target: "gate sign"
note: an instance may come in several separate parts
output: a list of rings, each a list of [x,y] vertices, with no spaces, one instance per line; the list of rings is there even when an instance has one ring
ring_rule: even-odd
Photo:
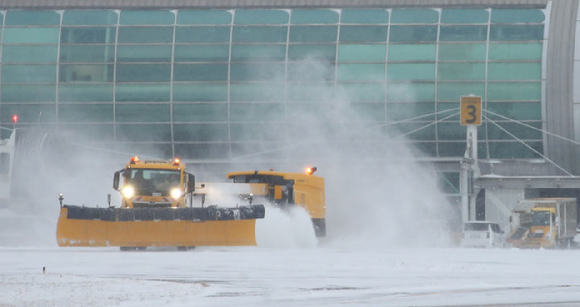
[[[460,125],[481,125],[482,110],[481,96],[461,96],[460,105]]]

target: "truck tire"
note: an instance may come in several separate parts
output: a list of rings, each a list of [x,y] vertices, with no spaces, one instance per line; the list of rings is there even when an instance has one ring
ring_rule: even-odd
[[[323,218],[313,218],[312,221],[316,237],[325,237],[326,235],[326,226],[325,219]]]

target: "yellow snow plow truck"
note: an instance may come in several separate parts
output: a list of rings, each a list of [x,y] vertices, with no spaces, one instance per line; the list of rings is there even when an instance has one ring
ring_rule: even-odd
[[[195,188],[195,177],[187,172],[184,164],[177,159],[169,161],[142,161],[133,156],[125,168],[115,173],[112,187],[122,193],[122,203],[120,208],[115,208],[110,205],[104,208],[64,205],[62,195],[60,196],[61,208],[57,226],[57,241],[59,246],[119,246],[121,250],[144,249],[149,246],[174,246],[180,249],[196,246],[217,246],[256,245],[255,232],[256,219],[264,218],[265,210],[263,205],[245,205],[228,208],[214,206],[200,207],[193,207],[192,201]]]

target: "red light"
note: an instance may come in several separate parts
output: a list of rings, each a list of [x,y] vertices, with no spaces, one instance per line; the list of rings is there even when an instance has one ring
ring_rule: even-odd
[[[135,156],[130,158],[130,162],[131,164],[135,164],[135,163],[139,162],[139,160],[138,156]]]
[[[18,120],[18,114],[17,116],[16,114],[12,116],[12,120],[14,124],[16,124]]]

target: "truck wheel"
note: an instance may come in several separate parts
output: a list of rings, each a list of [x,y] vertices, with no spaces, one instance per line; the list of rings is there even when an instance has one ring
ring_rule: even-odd
[[[121,246],[120,249],[120,251],[133,251],[137,249],[136,247],[131,247]]]
[[[190,250],[195,248],[195,246],[178,246],[177,249],[179,251],[185,251]]]

